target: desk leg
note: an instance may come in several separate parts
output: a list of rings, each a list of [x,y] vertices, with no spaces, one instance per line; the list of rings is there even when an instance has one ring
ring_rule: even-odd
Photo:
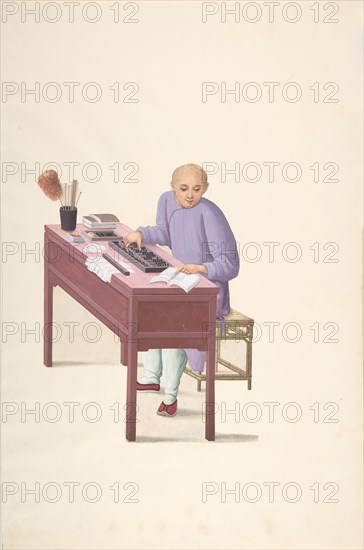
[[[209,343],[207,355],[206,360],[206,399],[205,438],[210,441],[215,441],[215,390],[214,386],[215,380],[215,343],[214,339],[209,339]]]
[[[136,441],[136,428],[137,396],[136,388],[137,374],[137,342],[129,342],[127,349],[127,392],[126,415],[126,439],[129,441]]]
[[[47,269],[47,265],[45,265],[44,274],[44,322],[43,335],[44,365],[48,367],[52,367],[52,358],[53,318],[53,286],[51,283],[49,270]]]

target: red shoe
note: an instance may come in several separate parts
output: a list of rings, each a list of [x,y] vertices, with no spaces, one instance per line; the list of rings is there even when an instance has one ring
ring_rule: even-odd
[[[137,383],[137,391],[142,391],[146,393],[152,393],[159,392],[160,390],[160,385],[158,384],[142,384],[138,382]]]
[[[172,416],[176,415],[177,411],[177,400],[175,400],[173,404],[167,405],[162,401],[157,411],[158,416],[159,415],[166,416]]]

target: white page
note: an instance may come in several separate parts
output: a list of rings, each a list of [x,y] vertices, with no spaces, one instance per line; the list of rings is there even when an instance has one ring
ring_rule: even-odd
[[[164,271],[156,276],[153,277],[149,282],[149,283],[158,282],[164,282],[169,283],[169,282],[174,276],[177,270],[177,268],[173,267],[169,267],[171,268],[168,268]]]

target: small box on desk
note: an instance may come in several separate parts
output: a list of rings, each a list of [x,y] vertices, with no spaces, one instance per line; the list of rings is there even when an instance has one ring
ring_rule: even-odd
[[[67,239],[71,242],[76,243],[80,243],[85,242],[85,240],[83,236],[80,233],[76,232],[70,232],[72,233],[67,233]]]

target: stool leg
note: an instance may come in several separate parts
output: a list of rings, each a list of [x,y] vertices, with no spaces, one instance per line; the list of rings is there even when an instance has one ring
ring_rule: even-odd
[[[215,366],[215,370],[216,374],[219,370],[219,366],[220,352],[220,341],[217,337],[216,342],[216,349]]]
[[[200,392],[201,390],[201,380],[198,379],[197,382],[197,391]]]
[[[247,344],[246,364],[246,368],[248,377],[248,390],[251,390],[252,386],[252,343],[250,340]]]

